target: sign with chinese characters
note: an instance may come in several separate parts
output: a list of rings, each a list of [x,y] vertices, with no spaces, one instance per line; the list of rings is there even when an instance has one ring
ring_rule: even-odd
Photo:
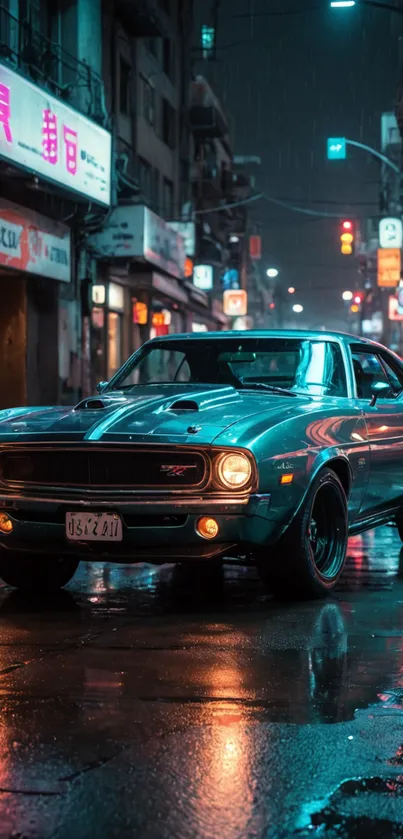
[[[230,317],[239,317],[247,315],[247,292],[243,290],[226,290],[223,295],[223,306],[224,314]]]
[[[71,282],[71,240],[70,231],[68,227],[0,198],[0,265],[9,268],[64,282]]]
[[[202,290],[207,291],[211,290],[213,287],[213,267],[210,265],[195,265],[193,271],[193,283],[195,287]]]
[[[99,204],[109,207],[111,198],[111,134],[101,127],[10,69],[0,64],[0,157],[9,161],[48,181],[53,181],[58,185]]]
[[[401,269],[401,251],[397,248],[380,248],[378,251],[378,286],[386,288],[394,288],[400,283]]]
[[[380,220],[379,227],[379,243],[381,248],[397,248],[401,249],[403,245],[403,228],[402,221],[397,218],[384,218]]]
[[[112,258],[124,258],[128,259],[136,257],[144,260],[177,279],[183,279],[185,275],[185,262],[186,258],[183,238],[168,226],[167,222],[143,205],[134,206],[120,206],[113,210],[103,230],[89,238],[90,243],[94,246],[101,256]]]
[[[186,256],[191,257],[195,256],[196,242],[195,222],[170,221],[167,222],[168,226],[180,235],[181,235],[184,240],[185,250]]]

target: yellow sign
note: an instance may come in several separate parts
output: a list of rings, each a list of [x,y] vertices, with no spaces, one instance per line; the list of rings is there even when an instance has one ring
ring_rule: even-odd
[[[390,288],[394,288],[399,284],[401,276],[401,251],[397,248],[385,248],[383,249],[378,249],[378,277],[377,281],[379,287]]]

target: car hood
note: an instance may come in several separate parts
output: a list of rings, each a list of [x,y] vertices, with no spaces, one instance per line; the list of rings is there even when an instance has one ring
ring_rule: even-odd
[[[60,442],[64,441],[181,443],[208,444],[234,424],[263,413],[268,424],[274,424],[291,416],[295,411],[296,405],[311,401],[308,397],[292,398],[268,392],[240,392],[229,386],[183,385],[155,385],[151,386],[137,386],[130,395],[119,392],[90,397],[74,407],[22,408],[0,411],[0,443],[13,441]]]

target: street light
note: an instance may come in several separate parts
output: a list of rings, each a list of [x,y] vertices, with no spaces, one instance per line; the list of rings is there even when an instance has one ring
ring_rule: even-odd
[[[303,312],[303,306],[300,304],[295,304],[293,307],[293,312],[297,314],[299,314]]]
[[[293,287],[289,287],[288,289],[288,293],[291,295],[295,293],[296,289]]]
[[[273,279],[277,277],[279,273],[279,271],[275,268],[269,268],[266,273],[268,277]]]
[[[347,290],[345,291],[344,291],[342,295],[342,299],[347,302],[352,300],[353,296],[353,294],[351,291]]]
[[[390,2],[384,2],[384,0],[332,0],[329,4],[329,8],[350,8],[356,6],[362,6],[371,7],[403,15],[403,7],[394,5]]]

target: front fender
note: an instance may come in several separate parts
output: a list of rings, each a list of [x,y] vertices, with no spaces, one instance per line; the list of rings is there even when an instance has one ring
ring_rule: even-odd
[[[275,534],[276,540],[280,538],[292,523],[304,506],[312,483],[320,472],[326,467],[331,468],[341,477],[340,470],[344,469],[349,481],[348,504],[350,524],[352,523],[359,512],[367,486],[369,470],[369,457],[366,450],[355,453],[350,457],[342,450],[335,448],[316,452],[307,452],[303,458],[304,463],[294,463],[294,468],[288,472],[282,469],[271,494],[270,519],[276,523]],[[281,478],[283,474],[293,474],[293,482],[289,485],[281,485]]]

